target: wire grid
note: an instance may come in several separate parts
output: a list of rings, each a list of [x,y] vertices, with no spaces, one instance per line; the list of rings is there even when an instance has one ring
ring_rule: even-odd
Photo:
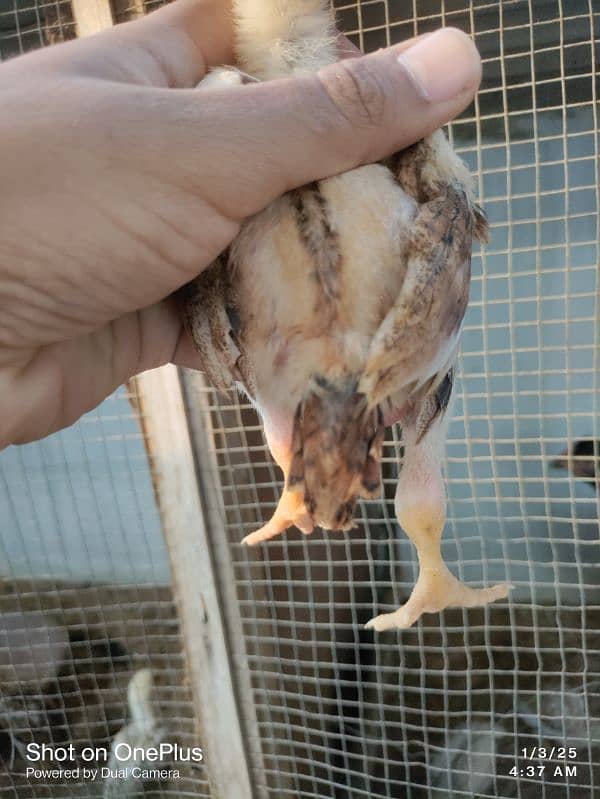
[[[0,60],[5,59],[50,44],[74,38],[76,33],[69,0],[0,0]]]
[[[594,488],[551,466],[552,459],[578,439],[599,437],[598,139],[596,39],[600,30],[600,10],[588,1],[510,2],[423,1],[403,2],[336,3],[340,27],[366,52],[448,24],[472,33],[485,61],[483,83],[477,99],[450,128],[450,136],[477,178],[480,198],[490,217],[493,241],[474,257],[472,289],[460,360],[461,384],[447,449],[449,514],[443,556],[461,579],[478,584],[506,579],[515,586],[508,601],[472,611],[454,610],[426,617],[411,630],[376,637],[361,628],[373,614],[394,608],[407,598],[417,576],[414,550],[395,522],[392,501],[401,449],[398,431],[391,432],[384,451],[385,502],[362,503],[358,529],[346,534],[302,536],[295,530],[251,553],[238,544],[244,535],[271,517],[282,487],[252,408],[234,398],[224,402],[198,380],[192,407],[203,408],[212,425],[219,469],[214,478],[222,498],[265,761],[268,795],[279,797],[594,797],[600,782],[600,572],[598,568],[598,496]],[[545,745],[552,756],[530,775],[521,748]],[[576,747],[576,773],[567,774],[555,747]]]
[[[184,671],[181,639],[157,508],[134,396],[122,389],[72,428],[34,444],[0,453],[0,563],[0,700],[0,796],[102,797],[105,786],[102,781],[25,779],[24,747],[30,742],[74,746],[79,766],[83,746],[110,747],[112,737],[130,721],[126,697],[128,681],[139,668],[151,667],[156,687],[151,699],[154,711],[166,724],[170,738],[185,746],[195,745],[194,722]],[[184,765],[178,779],[144,795],[211,797],[205,775]]]
[[[362,504],[358,529],[349,534],[305,538],[294,532],[250,554],[238,545],[243,535],[272,514],[282,486],[253,412],[244,402],[219,400],[197,382],[197,406],[208,407],[220,469],[215,477],[222,497],[270,795],[278,797],[590,797],[599,783],[598,499],[591,488],[549,468],[549,459],[580,436],[598,437],[598,301],[597,264],[598,156],[594,41],[600,26],[592,2],[467,2],[460,0],[401,2],[338,3],[340,26],[367,51],[447,23],[473,33],[485,59],[483,86],[477,101],[452,127],[453,140],[478,177],[480,194],[492,222],[493,243],[475,258],[472,300],[463,341],[462,386],[448,446],[449,521],[443,554],[460,577],[477,582],[508,578],[516,587],[509,602],[474,611],[452,611],[426,618],[412,630],[376,638],[361,627],[374,613],[398,606],[416,579],[414,552],[394,522],[392,499],[401,449],[397,431],[391,431],[384,454],[385,503]],[[187,693],[182,686],[181,644],[166,576],[166,563],[141,433],[125,392],[121,392],[67,433],[1,455],[3,544],[22,548],[2,554],[12,577],[5,581],[3,612],[25,614],[21,630],[40,630],[50,639],[56,626],[69,632],[66,677],[76,690],[51,687],[49,709],[22,730],[56,736],[85,716],[78,740],[107,740],[125,720],[124,688],[131,669],[117,643],[140,665],[151,664],[167,698],[161,703],[187,740]],[[509,777],[521,745],[577,746],[577,776]],[[65,795],[66,785],[27,786],[9,768],[0,789],[7,796]],[[49,692],[13,681],[18,701],[36,708]],[[210,796],[200,774],[187,785],[163,789],[163,795]],[[123,580],[120,563],[137,584],[106,588],[77,580]],[[68,785],[69,796],[92,796],[90,785]],[[121,18],[143,11],[150,3],[129,3]],[[91,682],[95,695],[79,686],[83,677]],[[102,471],[108,472],[108,489],[101,489]],[[64,694],[75,697],[74,712]]]

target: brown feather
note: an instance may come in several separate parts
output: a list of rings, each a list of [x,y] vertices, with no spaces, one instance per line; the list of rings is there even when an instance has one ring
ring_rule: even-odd
[[[444,415],[448,407],[450,400],[453,387],[454,375],[454,369],[451,369],[436,386],[434,390],[430,390],[420,404],[420,412],[416,422],[416,438],[415,443],[418,445],[427,434],[437,419]]]
[[[295,209],[301,239],[314,263],[314,276],[319,286],[318,304],[317,313],[325,312],[332,324],[340,291],[338,278],[341,264],[341,256],[339,240],[330,220],[326,201],[320,189],[319,182],[314,182],[292,192],[288,195]]]
[[[471,239],[471,222],[469,204],[464,192],[456,186],[447,186],[439,196],[422,206],[416,219],[407,249],[408,265],[407,273],[400,295],[375,335],[360,387],[367,394],[372,405],[380,404],[386,397],[405,389],[406,398],[436,371],[434,364],[449,341],[458,334],[467,307],[470,277]]]
[[[353,376],[333,384],[321,376],[316,376],[295,414],[292,442],[294,453],[286,487],[293,491],[303,491],[303,497],[307,510],[317,524],[327,529],[347,529],[352,526],[354,507],[359,496],[374,496],[380,489],[380,461],[384,430],[380,410],[369,410],[366,396],[356,392],[357,380]]]
[[[190,335],[198,352],[203,370],[212,384],[222,392],[232,388],[236,382],[243,384],[250,396],[254,396],[255,387],[252,374],[248,367],[243,342],[243,335],[229,268],[229,252],[225,251],[196,278],[180,290],[180,302],[182,306],[184,326]]]

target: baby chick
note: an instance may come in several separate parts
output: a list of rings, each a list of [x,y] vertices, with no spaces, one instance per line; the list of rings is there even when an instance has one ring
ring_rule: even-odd
[[[552,462],[553,467],[567,470],[577,478],[583,479],[590,485],[598,491],[600,487],[600,440],[588,439],[581,439],[575,442],[571,449],[568,449]]]
[[[401,422],[406,454],[395,497],[399,522],[416,546],[422,573],[409,601],[395,613],[379,616],[368,624],[378,630],[411,625],[424,612],[434,612],[450,605],[473,606],[507,595],[506,585],[477,591],[464,585],[449,572],[441,557],[440,544],[445,518],[445,493],[441,470],[446,412],[452,389],[454,364],[468,298],[472,237],[486,240],[487,219],[472,197],[469,173],[440,131],[380,164],[366,166],[293,190],[248,221],[229,249],[185,290],[185,319],[210,381],[221,390],[240,384],[260,412],[269,449],[284,473],[285,487],[272,519],[243,540],[250,545],[277,536],[292,524],[308,535],[316,525],[332,530],[350,530],[357,499],[377,497],[381,486],[380,463],[385,426]],[[238,0],[234,5],[237,34],[238,81],[263,80],[315,69],[336,59],[330,12],[318,0]],[[212,72],[202,88],[233,83],[237,72],[229,68]]]
[[[133,776],[132,768],[149,769],[162,768],[161,761],[146,760],[143,753],[151,747],[158,747],[167,735],[166,728],[159,723],[152,708],[153,676],[150,668],[143,668],[135,672],[131,678],[128,687],[128,708],[132,720],[113,737],[110,755],[107,765],[112,774],[119,770],[126,770],[127,777],[109,777],[104,781],[104,799],[121,799],[140,795],[144,779]],[[131,756],[125,756],[131,750]]]

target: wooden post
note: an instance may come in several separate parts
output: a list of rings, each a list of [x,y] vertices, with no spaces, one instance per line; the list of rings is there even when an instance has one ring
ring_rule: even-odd
[[[196,477],[203,506],[208,539],[213,562],[215,580],[219,591],[220,607],[223,617],[241,720],[243,735],[248,755],[252,763],[253,783],[256,799],[267,799],[267,788],[264,773],[264,754],[261,741],[252,687],[242,620],[236,587],[236,579],[226,525],[226,511],[223,495],[224,487],[229,484],[219,467],[210,409],[210,396],[205,378],[201,372],[192,370],[182,370],[180,376],[185,408],[196,465]]]
[[[227,586],[218,586],[211,537],[225,539],[225,530],[214,513],[207,514],[201,494],[180,379],[176,367],[166,366],[143,374],[135,379],[151,463],[157,485],[162,523],[170,557],[195,712],[199,725],[200,742],[206,753],[206,765],[212,790],[217,799],[253,799],[253,791],[232,675],[233,671],[227,645],[227,637],[221,605],[221,590],[233,590],[233,582]],[[213,528],[209,534],[208,521]],[[253,740],[258,741],[257,730]]]
[[[71,0],[72,12],[76,23],[77,29],[78,37],[82,37],[90,35],[112,26],[113,22],[112,10],[110,0]]]

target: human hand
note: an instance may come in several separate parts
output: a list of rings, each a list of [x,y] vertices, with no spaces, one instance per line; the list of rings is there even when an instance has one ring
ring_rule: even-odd
[[[0,200],[0,446],[37,439],[72,423],[135,373],[169,362],[194,366],[195,358],[170,294],[203,270],[235,237],[243,220],[289,189],[379,159],[418,140],[455,116],[471,101],[480,81],[480,61],[475,47],[464,34],[450,29],[364,57],[347,59],[312,76],[201,91],[193,89],[209,67],[232,61],[232,31],[227,5],[219,0],[179,0],[139,21],[118,26],[96,36],[42,50],[0,65],[0,152],[3,158]]]

